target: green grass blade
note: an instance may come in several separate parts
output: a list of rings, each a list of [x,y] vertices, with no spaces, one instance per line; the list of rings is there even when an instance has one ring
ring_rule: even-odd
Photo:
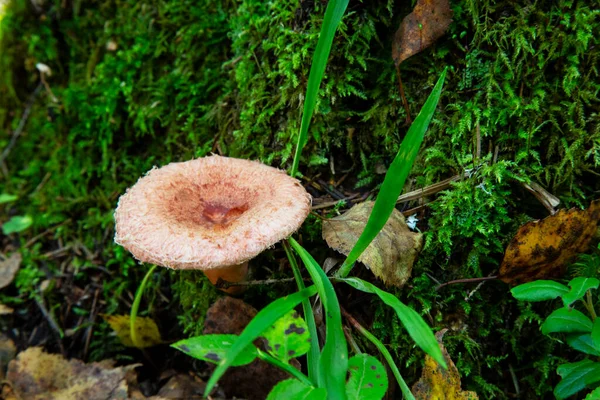
[[[348,364],[347,343],[342,329],[341,312],[338,300],[334,289],[326,274],[310,254],[291,237],[289,241],[291,245],[303,261],[316,287],[324,306],[326,321],[326,340],[319,361],[319,369],[320,381],[327,390],[328,394],[328,399],[346,399],[345,385],[347,374]]]
[[[317,287],[314,285],[303,290],[276,300],[260,311],[250,322],[242,332],[239,337],[218,365],[207,384],[204,396],[208,396],[218,381],[230,366],[237,356],[243,350],[257,338],[261,335],[261,333],[272,325],[280,318],[303,300],[317,293]]]
[[[446,368],[447,366],[441,351],[437,340],[429,327],[419,314],[411,308],[402,303],[397,297],[376,287],[372,284],[357,278],[349,278],[340,280],[363,292],[375,294],[387,305],[393,308],[396,312],[399,318],[411,337],[419,347],[432,357],[436,362]]]
[[[319,88],[322,80],[329,56],[336,30],[343,16],[349,2],[349,0],[330,0],[327,6],[317,45],[313,57],[308,82],[300,130],[292,167],[289,175],[293,177],[297,174],[301,152],[307,141],[308,130],[317,100]]]
[[[310,350],[307,356],[307,366],[309,379],[319,388],[319,365],[318,365],[320,353],[319,343],[315,319],[312,308],[308,299],[302,301],[304,317],[306,321],[311,339]],[[290,262],[297,285],[299,290],[303,290],[305,287],[303,279],[299,267],[288,242],[284,241],[283,243],[286,254]]]
[[[153,265],[148,271],[144,277],[141,283],[136,292],[132,306],[130,312],[130,335],[132,342],[136,347],[140,348],[138,341],[137,335],[137,331],[135,328],[135,324],[139,308],[144,291],[148,281],[157,266]]]
[[[337,276],[344,278],[348,275],[356,261],[384,226],[391,214],[414,162],[426,131],[439,101],[446,73],[446,68],[442,73],[432,92],[429,96],[419,114],[409,129],[406,136],[402,142],[398,152],[387,172],[369,219],[360,237],[339,270]]]

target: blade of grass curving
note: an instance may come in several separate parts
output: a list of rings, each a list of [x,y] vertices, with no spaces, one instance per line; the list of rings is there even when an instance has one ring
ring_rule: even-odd
[[[343,278],[347,277],[356,261],[385,225],[395,206],[396,201],[402,190],[406,179],[412,167],[425,134],[438,103],[446,74],[445,68],[419,114],[409,129],[394,160],[388,169],[370,216],[366,225],[358,240],[335,276]]]
[[[321,298],[325,310],[326,324],[326,340],[319,361],[319,382],[322,382],[328,393],[328,399],[346,399],[345,383],[347,375],[348,365],[347,343],[342,329],[341,314],[339,303],[334,289],[326,274],[310,254],[297,242],[292,237],[288,241],[303,261],[317,289],[318,293]]]
[[[320,350],[316,324],[313,311],[309,300],[305,298],[302,302],[304,315],[308,328],[311,340],[310,345],[310,350],[307,354],[307,366],[309,379],[319,388],[319,360]],[[294,276],[299,290],[303,290],[305,287],[303,279],[298,265],[296,259],[288,242],[284,240],[283,245],[287,256],[293,271]]]
[[[210,393],[215,385],[236,358],[239,353],[260,336],[262,332],[268,328],[280,318],[303,300],[318,293],[315,284],[305,289],[290,295],[275,300],[259,312],[257,314],[246,327],[218,365],[207,383],[204,395],[206,398]]]
[[[420,315],[415,311],[401,302],[397,297],[376,287],[372,284],[357,278],[340,279],[340,280],[357,289],[367,293],[375,294],[387,305],[393,308],[396,312],[399,318],[411,337],[417,345],[435,360],[439,364],[446,368],[447,366],[441,351],[437,340],[429,327]]]
[[[278,359],[259,349],[257,349],[258,357],[264,361],[269,363],[285,371],[292,376],[309,386],[313,386],[315,384],[308,379],[308,378],[292,365],[285,363]]]
[[[300,130],[290,175],[294,177],[298,170],[299,163],[301,152],[307,141],[308,130],[317,100],[319,88],[322,80],[329,56],[336,30],[341,20],[350,0],[330,0],[327,6],[317,45],[313,57],[306,92]]]
[[[342,309],[344,316],[356,330],[368,340],[376,346],[385,359],[393,373],[400,387],[405,399],[411,400],[415,400],[415,399],[410,389],[402,377],[397,366],[394,361],[392,356],[387,349],[384,344],[365,328],[349,314]]]
[[[130,336],[133,344],[138,348],[140,348],[137,338],[137,331],[135,328],[135,324],[139,308],[144,291],[148,281],[157,266],[153,265],[148,271],[144,277],[141,283],[136,292],[132,306],[130,312]]]

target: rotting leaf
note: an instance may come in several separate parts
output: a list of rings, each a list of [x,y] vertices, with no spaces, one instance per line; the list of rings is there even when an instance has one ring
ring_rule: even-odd
[[[508,246],[500,269],[499,278],[510,285],[542,279],[562,277],[569,262],[577,255],[586,251],[591,240],[597,229],[600,218],[600,200],[595,200],[585,211],[575,208],[568,210],[564,209],[555,214],[544,219],[527,223],[520,227],[517,233]]]
[[[430,46],[445,33],[452,21],[452,11],[450,8],[449,0],[418,0],[412,12],[404,18],[398,30],[396,31],[392,45],[392,57],[396,66],[400,64],[405,60]]]
[[[427,354],[425,358],[425,363],[421,378],[413,386],[411,391],[417,400],[427,400],[431,399],[450,400],[473,400],[478,399],[477,393],[470,391],[462,391],[461,386],[460,375],[443,344],[442,338],[448,329],[444,329],[436,333],[436,337],[439,343],[444,358],[448,366],[448,369],[444,369],[432,358]]]
[[[215,364],[218,364],[225,356],[239,335],[229,334],[209,334],[185,339],[173,344],[173,347],[195,358]],[[255,360],[258,355],[255,345],[249,345],[245,350],[240,353],[232,364],[232,366],[240,366],[248,364]]]
[[[4,288],[11,284],[21,264],[22,258],[20,252],[14,252],[10,257],[6,258],[2,257],[4,259],[0,263],[0,289]]]
[[[9,365],[7,377],[16,393],[23,399],[38,400],[105,400],[110,393],[110,399],[128,399],[127,375],[132,374],[134,368],[138,365],[130,365],[122,367],[114,368],[106,362],[86,364],[79,360],[65,360],[61,355],[47,354],[39,347],[32,347],[21,353]]]
[[[137,317],[135,323],[137,342],[137,347],[132,341],[130,333],[130,315],[103,315],[103,317],[113,330],[123,345],[127,347],[132,347],[145,348],[154,346],[163,343],[159,330],[156,324],[151,318],[143,317]]]
[[[410,277],[414,262],[422,246],[422,234],[410,231],[403,216],[398,210],[394,209],[385,226],[362,254],[358,260],[370,268],[374,275],[381,279],[385,284],[400,287],[404,285]],[[323,236],[329,246],[338,252],[348,255],[364,229],[373,208],[375,202],[369,201],[358,204],[342,215],[323,222]]]
[[[294,310],[293,309],[277,321],[262,334],[265,341],[265,348],[271,355],[286,363],[291,359],[307,353],[310,349],[310,336],[307,325],[303,318]]]

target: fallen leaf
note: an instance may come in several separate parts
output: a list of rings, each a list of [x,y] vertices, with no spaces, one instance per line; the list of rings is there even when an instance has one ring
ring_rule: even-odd
[[[178,374],[169,379],[169,380],[160,390],[157,395],[165,399],[202,399],[206,384],[201,381],[194,379],[188,375]]]
[[[130,333],[130,315],[103,315],[103,317],[113,330],[123,345],[129,347],[145,348],[155,346],[163,343],[159,330],[156,324],[151,318],[143,317],[137,317],[135,323],[137,343],[137,347],[133,342]]]
[[[12,387],[21,399],[38,400],[104,400],[108,398],[112,400],[128,399],[128,387],[126,377],[138,365],[132,365],[115,368],[104,362],[87,364],[79,360],[65,360],[62,356],[46,353],[39,347],[32,347],[21,353],[9,364],[7,380],[11,382]]]
[[[0,263],[0,289],[4,288],[12,283],[20,266],[22,260],[21,253],[15,252],[8,258],[4,258]]]
[[[422,237],[420,233],[411,232],[406,223],[403,215],[398,210],[394,209],[385,226],[363,253],[358,260],[364,264],[380,279],[387,285],[391,285],[399,287],[403,286],[411,276],[413,264],[422,246]],[[373,208],[375,202],[367,201],[356,205],[342,215],[328,220],[323,221],[323,237],[331,248],[347,256],[362,233]]]
[[[425,355],[425,362],[421,378],[413,386],[411,391],[417,400],[428,400],[432,399],[441,400],[473,400],[478,399],[477,393],[470,391],[462,391],[461,386],[460,375],[443,344],[443,337],[447,330],[446,328],[436,333],[436,337],[440,346],[444,358],[448,366],[448,370],[443,368],[429,355]]]
[[[13,309],[5,305],[0,303],[0,315],[9,315],[13,313],[14,311]]]
[[[439,38],[444,34],[452,21],[452,11],[450,8],[449,0],[418,0],[412,12],[404,18],[398,30],[396,31],[392,45],[392,57],[396,66],[400,64],[408,58],[420,52],[430,46]]]
[[[0,381],[5,380],[6,372],[9,362],[13,360],[16,354],[16,347],[13,341],[4,334],[0,334]]]
[[[586,251],[592,238],[596,232],[600,218],[600,200],[595,200],[585,211],[575,208],[568,210],[564,209],[544,219],[527,223],[520,227],[517,233],[508,246],[500,268],[499,278],[505,282],[512,285],[536,280],[561,277],[570,261],[577,255]]]
[[[266,398],[271,390],[277,383],[290,377],[287,373],[272,365],[258,359],[245,366],[231,367],[219,381],[219,385],[228,397],[241,397],[251,400],[262,400]],[[208,310],[204,325],[203,334],[234,334],[239,335],[257,313],[256,309],[241,300],[226,296],[219,299]],[[299,367],[298,360],[291,360],[290,364]],[[254,343],[260,345],[260,339]]]

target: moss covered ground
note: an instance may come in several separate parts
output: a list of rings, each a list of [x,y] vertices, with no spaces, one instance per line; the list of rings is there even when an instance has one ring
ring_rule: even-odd
[[[98,314],[128,313],[136,287],[146,270],[113,241],[113,212],[119,195],[153,166],[214,153],[259,160],[283,168],[289,167],[298,130],[309,69],[326,2],[307,0],[262,1],[258,0],[93,0],[10,0],[0,20],[0,149],[11,149],[1,157],[0,192],[17,195],[19,200],[0,208],[1,221],[15,215],[31,215],[34,225],[24,232],[2,237],[3,252],[19,249],[24,261],[12,288],[0,294],[1,301],[19,310],[7,326],[18,326],[18,346],[43,345],[84,359],[139,359],[139,353],[122,348]],[[494,275],[510,237],[523,222],[548,215],[545,209],[521,184],[533,180],[561,199],[563,207],[587,206],[600,192],[600,37],[599,4],[595,1],[555,0],[521,1],[497,0],[452,0],[453,21],[446,35],[431,47],[400,65],[410,112],[415,116],[445,66],[450,68],[440,103],[405,191],[412,190],[470,171],[470,177],[429,198],[419,215],[426,242],[409,285],[396,294],[429,319],[435,329],[451,327],[445,343],[462,376],[464,387],[478,392],[481,398],[545,398],[557,382],[555,365],[574,356],[564,345],[539,334],[538,325],[549,309],[517,304],[502,282],[489,282],[471,294],[476,285],[452,285],[435,292],[436,281]],[[320,179],[331,184],[346,176],[338,188],[347,192],[375,192],[408,127],[391,56],[391,41],[400,21],[414,6],[410,1],[352,1],[334,42],[300,169],[307,181]],[[162,271],[155,274],[142,308],[159,322],[165,337],[174,339],[200,332],[205,309],[220,295],[198,274]],[[340,296],[392,351],[408,383],[417,381],[424,354],[407,345],[407,335],[392,312],[375,303],[353,302]],[[286,256],[277,247],[256,261],[254,278],[284,278],[292,275],[279,261]],[[320,219],[310,216],[300,234],[319,262],[330,255],[320,236]],[[244,298],[257,307],[292,290],[292,285],[252,287]],[[63,338],[49,326],[39,306],[40,298],[61,329]],[[53,73],[41,84],[37,63],[48,65]],[[415,201],[399,206],[407,209],[421,205]],[[24,113],[29,113],[23,130],[19,128]]]

